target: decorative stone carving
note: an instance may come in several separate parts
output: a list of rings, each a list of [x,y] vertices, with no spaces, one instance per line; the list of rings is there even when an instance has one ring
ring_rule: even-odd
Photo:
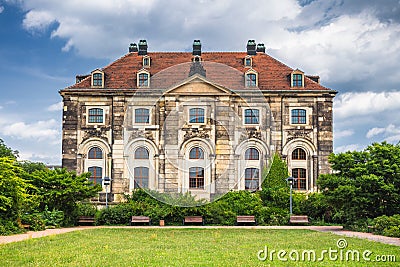
[[[152,132],[150,131],[140,130],[136,130],[131,132],[128,142],[129,142],[135,139],[139,138],[143,138],[154,141],[154,137]]]
[[[312,137],[311,139],[310,135],[312,132],[312,130],[302,129],[298,129],[300,130],[289,130],[288,133],[287,141],[290,141],[294,139],[301,138],[311,141],[312,141]]]

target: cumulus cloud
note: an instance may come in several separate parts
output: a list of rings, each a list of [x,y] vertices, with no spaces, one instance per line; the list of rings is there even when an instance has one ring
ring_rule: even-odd
[[[352,130],[336,130],[334,133],[334,138],[337,139],[341,138],[346,137],[352,136],[354,133],[354,131]]]
[[[363,115],[375,115],[384,112],[388,112],[396,110],[400,111],[400,91],[395,91],[393,92],[362,92],[356,93],[350,92],[341,94],[337,96],[334,100],[334,114],[340,119],[348,118]]]
[[[0,129],[0,133],[6,136],[18,139],[28,139],[38,141],[48,140],[54,143],[58,143],[61,137],[59,128],[60,126],[58,122],[53,119],[45,121],[40,121],[33,123],[29,124],[24,122],[16,122],[9,124],[1,125]]]
[[[360,150],[360,145],[358,144],[350,144],[348,145],[340,146],[335,148],[334,151],[334,153],[341,153],[349,151],[356,151]]]
[[[47,110],[50,111],[61,111],[63,108],[63,104],[62,102],[58,102],[58,103],[53,104],[48,107]]]
[[[386,127],[375,127],[369,130],[366,136],[368,139],[378,136],[383,136],[383,140],[385,140],[392,143],[396,143],[400,141],[400,126],[395,126],[394,124],[390,124]]]
[[[42,31],[44,30],[56,20],[56,19],[51,12],[47,11],[42,11],[30,10],[26,15],[24,20],[23,21],[23,27],[28,30],[31,31]]]
[[[2,6],[0,6],[0,14],[4,11],[4,7]]]

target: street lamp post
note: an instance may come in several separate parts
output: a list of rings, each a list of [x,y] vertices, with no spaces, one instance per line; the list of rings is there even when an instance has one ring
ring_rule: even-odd
[[[293,182],[297,180],[297,178],[289,177],[285,180],[289,183],[290,187],[290,214],[291,216],[293,212],[292,211],[292,190]]]
[[[110,177],[104,177],[103,180],[103,182],[106,188],[106,208],[108,208],[108,187],[111,183],[111,181]]]

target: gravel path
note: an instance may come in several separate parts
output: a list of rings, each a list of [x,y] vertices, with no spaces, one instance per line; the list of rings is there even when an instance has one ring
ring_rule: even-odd
[[[387,237],[383,236],[375,235],[368,233],[355,232],[343,230],[341,226],[167,226],[163,227],[155,226],[108,226],[81,226],[79,227],[66,228],[54,229],[49,229],[42,231],[36,232],[32,231],[22,234],[7,236],[0,236],[0,244],[3,244],[20,241],[33,238],[38,238],[46,236],[65,233],[75,231],[88,229],[101,228],[130,228],[128,229],[137,228],[175,228],[179,229],[184,228],[215,229],[233,228],[246,229],[288,229],[286,230],[295,229],[302,229],[313,230],[323,232],[329,232],[335,234],[344,236],[360,238],[392,245],[400,246],[400,238]]]

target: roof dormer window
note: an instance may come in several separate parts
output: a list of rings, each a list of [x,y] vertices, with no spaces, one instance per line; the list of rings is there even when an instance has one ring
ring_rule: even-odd
[[[244,60],[244,63],[245,67],[250,67],[251,69],[252,65],[252,57],[250,56],[246,56]]]
[[[98,70],[97,70],[93,72],[92,73],[91,86],[93,87],[100,88],[104,88],[104,73],[102,71]]]
[[[143,57],[143,67],[150,67],[150,57],[146,55],[146,56]]]
[[[145,87],[149,87],[150,85],[150,73],[146,70],[142,70],[137,73],[137,85],[138,89],[140,86],[141,88]]]
[[[293,71],[291,75],[291,87],[304,87],[304,73],[297,69],[298,70]]]
[[[251,69],[245,73],[245,87],[250,88],[254,87],[258,87],[258,73]]]

